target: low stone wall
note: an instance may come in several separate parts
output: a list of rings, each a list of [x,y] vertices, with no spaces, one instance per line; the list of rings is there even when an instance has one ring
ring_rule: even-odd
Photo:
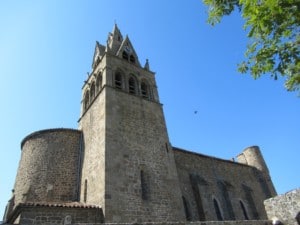
[[[268,199],[264,202],[268,217],[270,220],[277,219],[283,223],[285,225],[299,225],[300,223],[300,188],[299,188],[282,195],[279,195],[273,198]]]
[[[103,224],[104,220],[102,209],[98,207],[75,205],[70,206],[66,205],[51,205],[47,206],[43,205],[18,205],[11,216],[7,221],[9,224],[32,225],[60,225],[83,224]]]

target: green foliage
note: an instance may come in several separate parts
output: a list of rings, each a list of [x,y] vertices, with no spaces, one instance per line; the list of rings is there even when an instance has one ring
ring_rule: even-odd
[[[249,72],[255,79],[267,73],[276,80],[278,76],[282,76],[286,78],[285,85],[286,89],[290,91],[300,90],[300,4],[300,0],[202,0],[208,7],[208,23],[214,25],[220,22],[222,17],[226,15],[230,15],[235,9],[239,10],[245,21],[244,27],[248,32],[249,41],[245,55],[247,60],[239,64],[238,70],[242,73]]]

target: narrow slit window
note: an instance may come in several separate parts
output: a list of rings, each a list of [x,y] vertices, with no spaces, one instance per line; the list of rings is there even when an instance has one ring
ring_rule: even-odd
[[[84,203],[88,202],[87,201],[87,179],[85,179],[84,188]]]
[[[149,196],[149,189],[146,179],[145,174],[143,170],[140,171],[141,188],[141,196],[143,200],[148,200]]]

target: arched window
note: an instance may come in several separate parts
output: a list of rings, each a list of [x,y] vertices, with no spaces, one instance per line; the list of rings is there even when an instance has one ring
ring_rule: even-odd
[[[217,218],[219,221],[223,221],[223,219],[219,205],[216,199],[214,199],[213,202],[214,205],[215,211]]]
[[[95,82],[92,82],[92,84],[90,90],[90,94],[91,102],[95,96]]]
[[[223,207],[223,211],[226,216],[227,214],[226,219],[229,220],[235,220],[235,217],[232,204],[231,201],[230,195],[230,191],[233,186],[228,182],[224,180],[220,180],[217,182],[220,193],[221,195],[222,193],[222,200],[223,198],[222,204],[224,204]]]
[[[251,188],[243,184],[242,186],[245,196],[245,197],[247,204],[247,208],[251,213],[251,219],[258,220],[260,218],[259,215],[258,210],[257,210],[255,202],[253,198],[253,192]]]
[[[131,76],[129,79],[128,83],[129,85],[129,93],[134,94],[136,94],[136,82],[135,78]]]
[[[96,91],[99,92],[101,90],[102,86],[102,77],[101,73],[99,73],[96,80]]]
[[[243,212],[244,218],[245,220],[249,220],[249,218],[245,207],[242,201],[240,201],[240,205]]]
[[[131,63],[135,63],[135,57],[132,55],[130,55],[130,61]]]
[[[149,98],[149,89],[148,85],[144,82],[142,82],[141,85],[141,93],[143,98]]]
[[[122,76],[120,72],[117,72],[115,75],[115,87],[119,89],[122,89]]]
[[[84,96],[84,109],[85,111],[88,107],[89,103],[89,91],[86,91],[85,95]]]
[[[188,204],[184,196],[182,196],[183,203],[185,212],[186,219],[187,221],[191,221],[192,217],[191,219],[191,214],[189,209]]]
[[[201,221],[206,221],[204,208],[202,200],[203,196],[203,193],[206,193],[208,184],[205,179],[204,179],[200,176],[198,174],[193,173],[189,174],[190,180],[190,181],[193,193],[197,208],[197,210],[200,222]]]
[[[94,69],[100,62],[100,59],[98,55],[93,66]]]
[[[123,51],[122,54],[123,59],[128,60],[129,56],[128,58],[128,53],[125,51]]]

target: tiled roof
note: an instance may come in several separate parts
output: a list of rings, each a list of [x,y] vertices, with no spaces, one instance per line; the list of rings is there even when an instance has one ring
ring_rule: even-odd
[[[21,203],[17,206],[23,207],[21,206],[33,206],[50,207],[56,207],[73,208],[102,208],[99,206],[95,205],[91,205],[78,202],[74,202],[60,203],[56,203],[38,202],[29,202],[25,203]]]
[[[31,138],[39,136],[43,134],[55,132],[76,132],[81,133],[81,131],[77,129],[67,128],[53,128],[49,129],[46,129],[37,131],[30,134],[25,137],[21,142],[21,148],[22,150],[23,146],[27,140],[31,139]]]

